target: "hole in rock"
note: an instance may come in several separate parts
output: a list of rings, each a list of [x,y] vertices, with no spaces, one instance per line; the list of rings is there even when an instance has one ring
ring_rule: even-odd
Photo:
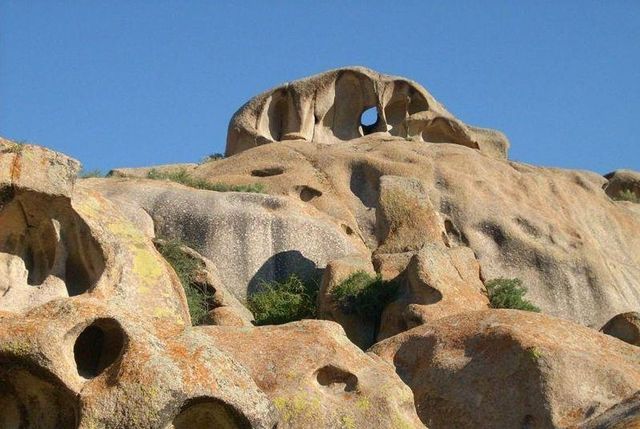
[[[270,167],[268,168],[258,169],[251,171],[251,175],[255,177],[267,177],[279,175],[283,174],[284,170],[283,168],[279,167]]]
[[[21,259],[26,271],[26,279],[12,279],[13,282],[24,282],[28,285],[35,286],[45,285],[48,278],[55,277],[64,281],[68,296],[78,295],[85,292],[98,281],[104,269],[105,262],[101,249],[93,237],[90,229],[70,206],[68,200],[46,196],[38,193],[25,192],[16,194],[12,200],[0,207],[0,226],[0,252],[15,256]],[[10,273],[3,273],[0,266],[0,276],[11,277]]]
[[[297,188],[301,189],[300,190],[300,199],[305,202],[308,202],[315,198],[322,196],[322,192],[309,186],[304,185]]]
[[[363,131],[363,135],[367,135],[370,134],[374,131],[379,120],[378,112],[376,107],[372,107],[367,109],[361,114],[360,123]]]
[[[124,348],[125,340],[125,335],[119,323],[112,319],[97,319],[90,325],[83,330],[76,340],[74,347],[74,356],[77,368],[78,374],[85,378],[92,378],[97,376],[118,359],[121,355]]]
[[[233,407],[219,400],[212,398],[198,398],[187,403],[173,420],[172,424],[168,426],[168,429],[206,429],[210,428],[231,429],[250,429],[251,425],[247,418],[240,412]]]
[[[354,233],[353,229],[347,225],[343,224],[341,224],[342,228],[348,236],[349,235],[353,235]]]
[[[358,379],[354,374],[339,368],[332,365],[328,365],[319,369],[316,374],[317,380],[320,385],[330,388],[336,391],[340,391],[351,392],[356,390],[358,383]]]

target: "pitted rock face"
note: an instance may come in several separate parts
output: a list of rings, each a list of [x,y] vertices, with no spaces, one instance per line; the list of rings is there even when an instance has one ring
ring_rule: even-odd
[[[505,136],[497,131],[472,127],[458,120],[439,103],[418,83],[399,77],[386,75],[360,67],[333,70],[289,83],[256,96],[235,113],[229,124],[226,152],[229,156],[262,144],[291,140],[303,140],[329,144],[351,140],[373,133],[378,133],[431,143],[454,143],[477,149],[491,156],[506,158],[509,143]],[[365,123],[362,114],[373,108],[377,115],[374,123]]]

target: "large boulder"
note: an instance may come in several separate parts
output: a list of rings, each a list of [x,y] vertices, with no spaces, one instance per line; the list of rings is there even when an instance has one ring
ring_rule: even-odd
[[[247,368],[257,384],[268,395],[280,412],[282,428],[302,429],[365,428],[424,428],[416,414],[411,392],[394,373],[392,367],[381,361],[377,356],[366,354],[348,340],[340,326],[334,322],[309,320],[277,326],[268,326],[249,329],[208,326],[200,329],[209,336],[211,344],[224,351]]]
[[[489,304],[480,276],[478,264],[471,250],[466,247],[448,248],[436,245],[426,245],[413,256],[404,275],[397,299],[388,305],[383,312],[377,340],[381,340],[420,325],[432,322],[444,317],[463,312],[486,309]]]
[[[601,413],[640,390],[640,351],[634,347],[585,327],[566,321],[539,314],[512,310],[485,310],[458,314],[420,326],[376,344],[371,350],[393,365],[404,382],[412,388],[419,416],[430,428],[562,428],[572,426]]]
[[[329,217],[316,209],[288,199],[266,195],[232,192],[219,192],[196,189],[166,181],[140,179],[136,180],[111,178],[84,180],[81,186],[101,193],[143,228],[150,222],[154,227],[147,232],[162,238],[177,239],[203,255],[214,264],[223,286],[238,299],[245,300],[248,295],[258,290],[263,281],[280,280],[292,273],[296,273],[308,281],[319,281],[321,272],[328,261],[347,255],[362,252],[363,246],[343,233],[339,226]]]

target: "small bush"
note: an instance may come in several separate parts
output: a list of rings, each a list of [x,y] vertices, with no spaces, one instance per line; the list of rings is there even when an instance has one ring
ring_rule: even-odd
[[[357,271],[342,281],[330,291],[333,299],[344,312],[348,314],[356,314],[364,320],[378,323],[385,306],[395,298],[397,294],[398,287],[397,283],[393,282],[384,281],[380,275],[373,276],[363,271]]]
[[[316,314],[317,285],[312,283],[306,284],[295,274],[291,274],[285,281],[279,281],[263,282],[259,291],[250,296],[247,300],[248,307],[255,317],[254,325],[275,325],[303,319],[313,318]]]
[[[615,198],[614,196],[614,200],[621,201],[627,201],[635,203],[640,203],[640,196],[639,196],[633,191],[629,189],[624,189],[626,190],[621,190]]]
[[[499,278],[487,282],[485,286],[487,291],[487,295],[490,301],[491,307],[496,308],[514,309],[535,312],[540,312],[540,309],[524,298],[527,290],[522,284],[521,280],[517,278],[511,279]]]
[[[209,311],[213,308],[210,303],[213,301],[213,295],[206,286],[196,282],[197,272],[201,267],[198,261],[187,254],[182,250],[183,244],[177,240],[171,240],[165,242],[158,246],[158,250],[162,255],[171,265],[179,278],[184,289],[191,318],[193,325],[199,325],[203,323]]]
[[[81,178],[99,178],[104,177],[104,175],[101,170],[97,169],[93,170],[85,170],[83,169],[79,174],[80,179]]]
[[[194,188],[222,192],[240,192],[261,193],[265,193],[265,186],[261,184],[257,183],[246,185],[232,185],[221,183],[212,183],[207,180],[191,176],[185,169],[181,169],[170,172],[162,172],[152,168],[147,174],[147,178],[157,180],[167,180],[182,184]]]
[[[207,162],[220,160],[225,158],[225,155],[221,153],[214,153],[206,156],[202,159],[200,163],[202,164]]]
[[[10,153],[19,154],[24,150],[25,146],[25,145],[29,143],[25,141],[9,141],[9,145],[3,148],[2,151],[4,153]]]

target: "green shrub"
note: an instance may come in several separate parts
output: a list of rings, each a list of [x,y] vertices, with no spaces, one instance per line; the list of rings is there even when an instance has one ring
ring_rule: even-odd
[[[183,244],[177,240],[169,240],[157,246],[159,251],[174,269],[184,289],[191,318],[193,325],[199,325],[203,323],[208,313],[212,308],[210,303],[213,299],[213,295],[206,286],[197,282],[197,275],[198,271],[201,267],[200,263],[182,250]]]
[[[614,196],[614,200],[621,201],[627,201],[635,203],[640,203],[640,196],[639,196],[633,191],[629,189],[624,189],[626,190],[621,190],[615,198]]]
[[[517,278],[511,279],[500,278],[488,281],[485,285],[487,291],[487,295],[490,301],[491,307],[496,308],[516,309],[525,311],[540,312],[540,309],[524,298],[527,290],[522,284],[521,280]]]
[[[247,300],[249,310],[253,313],[255,320],[254,325],[275,325],[303,319],[313,318],[316,314],[317,285],[312,283],[305,283],[295,274],[291,274],[286,280],[278,281],[262,282],[259,291],[251,295]]]
[[[80,179],[81,178],[97,178],[104,177],[104,175],[101,170],[97,169],[91,170],[84,170],[83,168],[79,174]]]
[[[373,276],[363,271],[357,271],[342,281],[331,290],[331,295],[333,299],[344,312],[348,314],[356,314],[365,321],[369,321],[378,324],[384,307],[396,297],[399,285],[395,282],[384,281],[380,275]]]
[[[157,180],[167,180],[182,184],[194,188],[222,192],[240,192],[261,193],[265,193],[265,185],[257,183],[246,185],[232,185],[221,183],[212,183],[205,179],[197,178],[194,177],[189,174],[186,169],[181,169],[169,172],[162,172],[156,169],[151,169],[147,174],[147,178]]]
[[[225,158],[225,155],[221,153],[215,153],[205,156],[200,162],[201,164],[206,163],[211,161],[215,161],[220,160]]]

